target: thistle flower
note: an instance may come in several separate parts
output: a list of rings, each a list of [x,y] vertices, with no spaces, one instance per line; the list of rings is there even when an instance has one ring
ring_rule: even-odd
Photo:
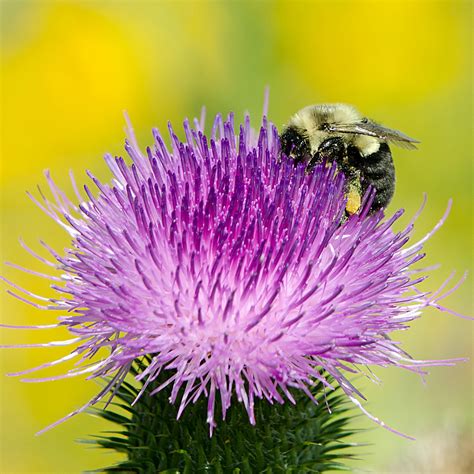
[[[423,239],[407,248],[414,221],[397,234],[391,227],[403,211],[385,220],[382,212],[368,215],[373,194],[367,193],[360,213],[344,221],[344,175],[328,164],[321,163],[310,173],[281,154],[278,130],[264,118],[258,137],[253,133],[248,116],[236,136],[232,114],[225,122],[218,114],[209,140],[204,134],[202,122],[184,123],[185,143],[180,142],[170,126],[171,151],[157,130],[153,130],[154,146],[141,153],[129,124],[125,148],[133,163],[106,155],[106,161],[114,176],[111,184],[104,184],[87,172],[97,189],[96,194],[86,185],[82,196],[73,182],[78,204],[73,203],[45,173],[54,199],[32,200],[72,236],[72,247],[62,256],[48,247],[55,261],[48,261],[29,251],[45,263],[64,271],[58,283],[53,285],[60,295],[45,306],[35,302],[35,295],[12,284],[28,298],[12,293],[37,307],[60,312],[57,326],[65,326],[74,338],[39,346],[72,345],[72,351],[62,358],[13,375],[22,375],[76,358],[80,364],[62,376],[34,379],[43,381],[81,375],[91,378],[108,378],[109,382],[94,398],[56,424],[116,392],[136,359],[145,356],[148,363],[136,377],[144,383],[138,399],[149,384],[165,374],[166,381],[151,392],[154,394],[171,384],[170,402],[179,405],[178,418],[190,403],[207,398],[207,421],[213,431],[217,402],[224,419],[234,397],[245,406],[251,424],[255,423],[254,404],[256,397],[279,403],[295,402],[289,388],[298,388],[316,401],[309,388],[316,382],[331,390],[328,374],[340,385],[347,396],[372,418],[355,397],[364,397],[349,381],[349,375],[360,372],[359,365],[395,366],[421,373],[427,365],[450,364],[454,361],[414,361],[388,336],[394,331],[403,329],[429,305],[444,310],[437,302],[455,289],[427,294],[416,289],[423,278],[412,267],[423,257],[422,246],[444,219]]]

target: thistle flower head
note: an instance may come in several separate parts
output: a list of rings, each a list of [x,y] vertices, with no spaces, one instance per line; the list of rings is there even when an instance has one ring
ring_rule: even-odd
[[[153,130],[154,146],[141,153],[130,126],[125,148],[132,161],[105,156],[114,178],[110,184],[103,184],[88,172],[97,190],[85,186],[82,194],[76,190],[76,205],[47,177],[54,199],[35,202],[72,236],[72,246],[63,256],[52,251],[53,265],[63,270],[58,299],[52,300],[46,309],[60,311],[59,325],[66,326],[75,338],[64,342],[75,347],[65,358],[19,373],[23,374],[77,357],[83,364],[63,376],[86,374],[87,378],[108,377],[110,381],[96,397],[71,415],[102,399],[124,380],[134,360],[146,355],[149,363],[138,376],[146,386],[164,372],[169,378],[156,391],[172,383],[171,403],[179,404],[179,416],[188,405],[203,397],[208,399],[208,422],[213,428],[217,404],[224,418],[234,398],[243,403],[253,424],[255,397],[278,403],[293,399],[289,388],[298,388],[312,396],[308,388],[316,379],[331,389],[324,374],[330,374],[356,404],[360,392],[349,382],[347,373],[358,373],[360,365],[397,366],[418,372],[435,361],[413,361],[388,334],[404,328],[427,306],[438,306],[441,291],[428,295],[416,289],[423,279],[412,268],[421,258],[423,240],[406,248],[414,223],[396,234],[391,227],[402,211],[385,221],[383,213],[368,214],[373,195],[366,195],[360,213],[345,220],[344,176],[329,164],[321,163],[310,173],[281,154],[277,129],[264,119],[258,137],[253,133],[248,116],[236,135],[231,115],[225,122],[217,115],[210,138],[205,137],[202,123],[184,124],[185,142],[180,142],[170,126],[171,150],[157,130]]]

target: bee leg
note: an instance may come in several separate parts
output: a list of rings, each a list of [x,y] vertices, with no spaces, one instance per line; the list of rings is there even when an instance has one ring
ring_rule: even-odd
[[[318,152],[316,152],[309,161],[306,166],[306,171],[312,171],[314,167],[315,167],[317,163],[321,162],[321,159]]]
[[[322,142],[317,151],[310,160],[307,165],[308,171],[311,171],[317,163],[324,161],[327,163],[331,163],[336,162],[338,167],[342,168],[346,154],[346,147],[342,138],[338,137],[334,137],[326,140]]]
[[[346,156],[346,146],[342,138],[338,137],[334,137],[324,140],[320,145],[318,149],[317,154],[320,160],[325,160],[329,162],[336,162],[339,166],[343,165],[344,159]]]

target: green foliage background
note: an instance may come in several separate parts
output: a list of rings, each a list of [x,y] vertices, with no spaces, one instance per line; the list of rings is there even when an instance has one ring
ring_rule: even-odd
[[[60,250],[68,245],[67,236],[26,198],[24,192],[43,182],[42,169],[50,168],[56,180],[69,190],[68,171],[71,167],[81,183],[86,167],[105,180],[109,176],[101,157],[107,150],[121,155],[123,147],[123,109],[129,112],[141,144],[150,144],[152,125],[164,130],[168,119],[178,128],[184,117],[198,115],[202,105],[207,105],[208,117],[233,110],[239,118],[248,109],[257,122],[261,113],[264,86],[270,85],[270,119],[280,127],[294,111],[308,104],[335,101],[352,103],[370,117],[422,140],[418,151],[394,150],[398,177],[397,192],[389,211],[406,207],[408,219],[420,205],[423,191],[428,193],[428,205],[417,223],[416,236],[421,237],[439,220],[450,197],[455,201],[449,220],[427,245],[427,264],[442,263],[424,285],[433,290],[456,268],[460,273],[472,268],[472,3],[468,1],[330,1],[296,2],[32,1],[1,0],[1,56],[2,259],[42,270],[17,244],[20,235],[37,250],[40,237]],[[115,458],[74,443],[75,439],[109,428],[104,421],[82,415],[36,439],[32,434],[81,404],[97,390],[96,384],[77,379],[44,384],[22,384],[17,379],[1,378],[1,473],[49,472],[54,473],[76,472],[113,462]],[[383,385],[358,381],[369,400],[368,408],[388,423],[421,439],[434,432],[443,433],[447,424],[472,433],[472,361],[454,367],[433,369],[425,384],[411,374],[393,370],[377,370]],[[410,332],[399,335],[409,353],[418,358],[473,357],[472,323],[429,310]],[[378,472],[393,472],[396,461],[416,453],[417,445],[364,422],[373,429],[357,440],[375,443],[362,466]],[[2,373],[24,369],[65,353],[62,349],[5,350],[1,353]],[[2,322],[17,324],[52,322],[52,317],[5,296],[1,310]],[[63,332],[2,331],[2,343],[29,343],[68,337]],[[471,276],[445,303],[464,314],[472,314]],[[5,267],[1,273],[35,292],[51,296],[48,283]]]

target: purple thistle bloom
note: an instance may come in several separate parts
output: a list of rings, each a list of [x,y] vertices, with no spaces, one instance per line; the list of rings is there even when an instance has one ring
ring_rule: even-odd
[[[351,400],[375,421],[384,424],[366,412],[355,396],[363,397],[345,375],[361,372],[358,365],[397,366],[420,373],[425,366],[450,364],[455,361],[417,361],[410,358],[388,334],[404,328],[429,305],[444,310],[437,302],[458,286],[442,294],[446,285],[430,295],[416,289],[424,277],[412,268],[422,257],[422,245],[443,222],[422,240],[406,248],[414,221],[398,234],[391,229],[402,210],[386,221],[381,211],[368,216],[372,195],[365,196],[362,210],[341,224],[345,209],[344,176],[332,166],[320,164],[309,174],[281,154],[278,130],[264,119],[258,138],[252,131],[248,116],[236,137],[232,114],[225,122],[217,115],[209,141],[203,133],[203,123],[184,124],[186,143],[180,143],[170,126],[172,148],[169,152],[158,130],[153,130],[155,145],[142,155],[129,125],[125,148],[134,163],[129,167],[122,158],[105,157],[114,177],[111,185],[104,184],[88,173],[98,190],[97,196],[86,186],[82,197],[73,182],[79,204],[72,203],[45,173],[55,200],[34,201],[73,237],[72,247],[62,256],[47,247],[55,259],[50,263],[30,250],[40,260],[65,272],[54,287],[61,295],[44,307],[34,301],[36,295],[11,284],[28,297],[15,296],[38,307],[61,312],[58,326],[66,326],[74,337],[68,341],[44,343],[38,346],[74,345],[72,352],[60,359],[13,375],[22,375],[77,358],[80,366],[61,376],[30,380],[50,380],[84,374],[89,378],[109,376],[111,381],[90,402],[59,421],[63,421],[116,391],[135,359],[148,354],[152,361],[139,376],[145,387],[163,371],[170,376],[153,394],[172,383],[171,403],[179,404],[178,418],[188,404],[206,396],[208,403],[208,421],[212,434],[216,402],[220,402],[223,418],[234,394],[244,405],[253,424],[255,397],[282,404],[286,398],[293,402],[289,387],[301,389],[311,397],[309,386],[318,379],[331,389],[324,375],[331,374]],[[105,347],[107,356],[93,357]]]

